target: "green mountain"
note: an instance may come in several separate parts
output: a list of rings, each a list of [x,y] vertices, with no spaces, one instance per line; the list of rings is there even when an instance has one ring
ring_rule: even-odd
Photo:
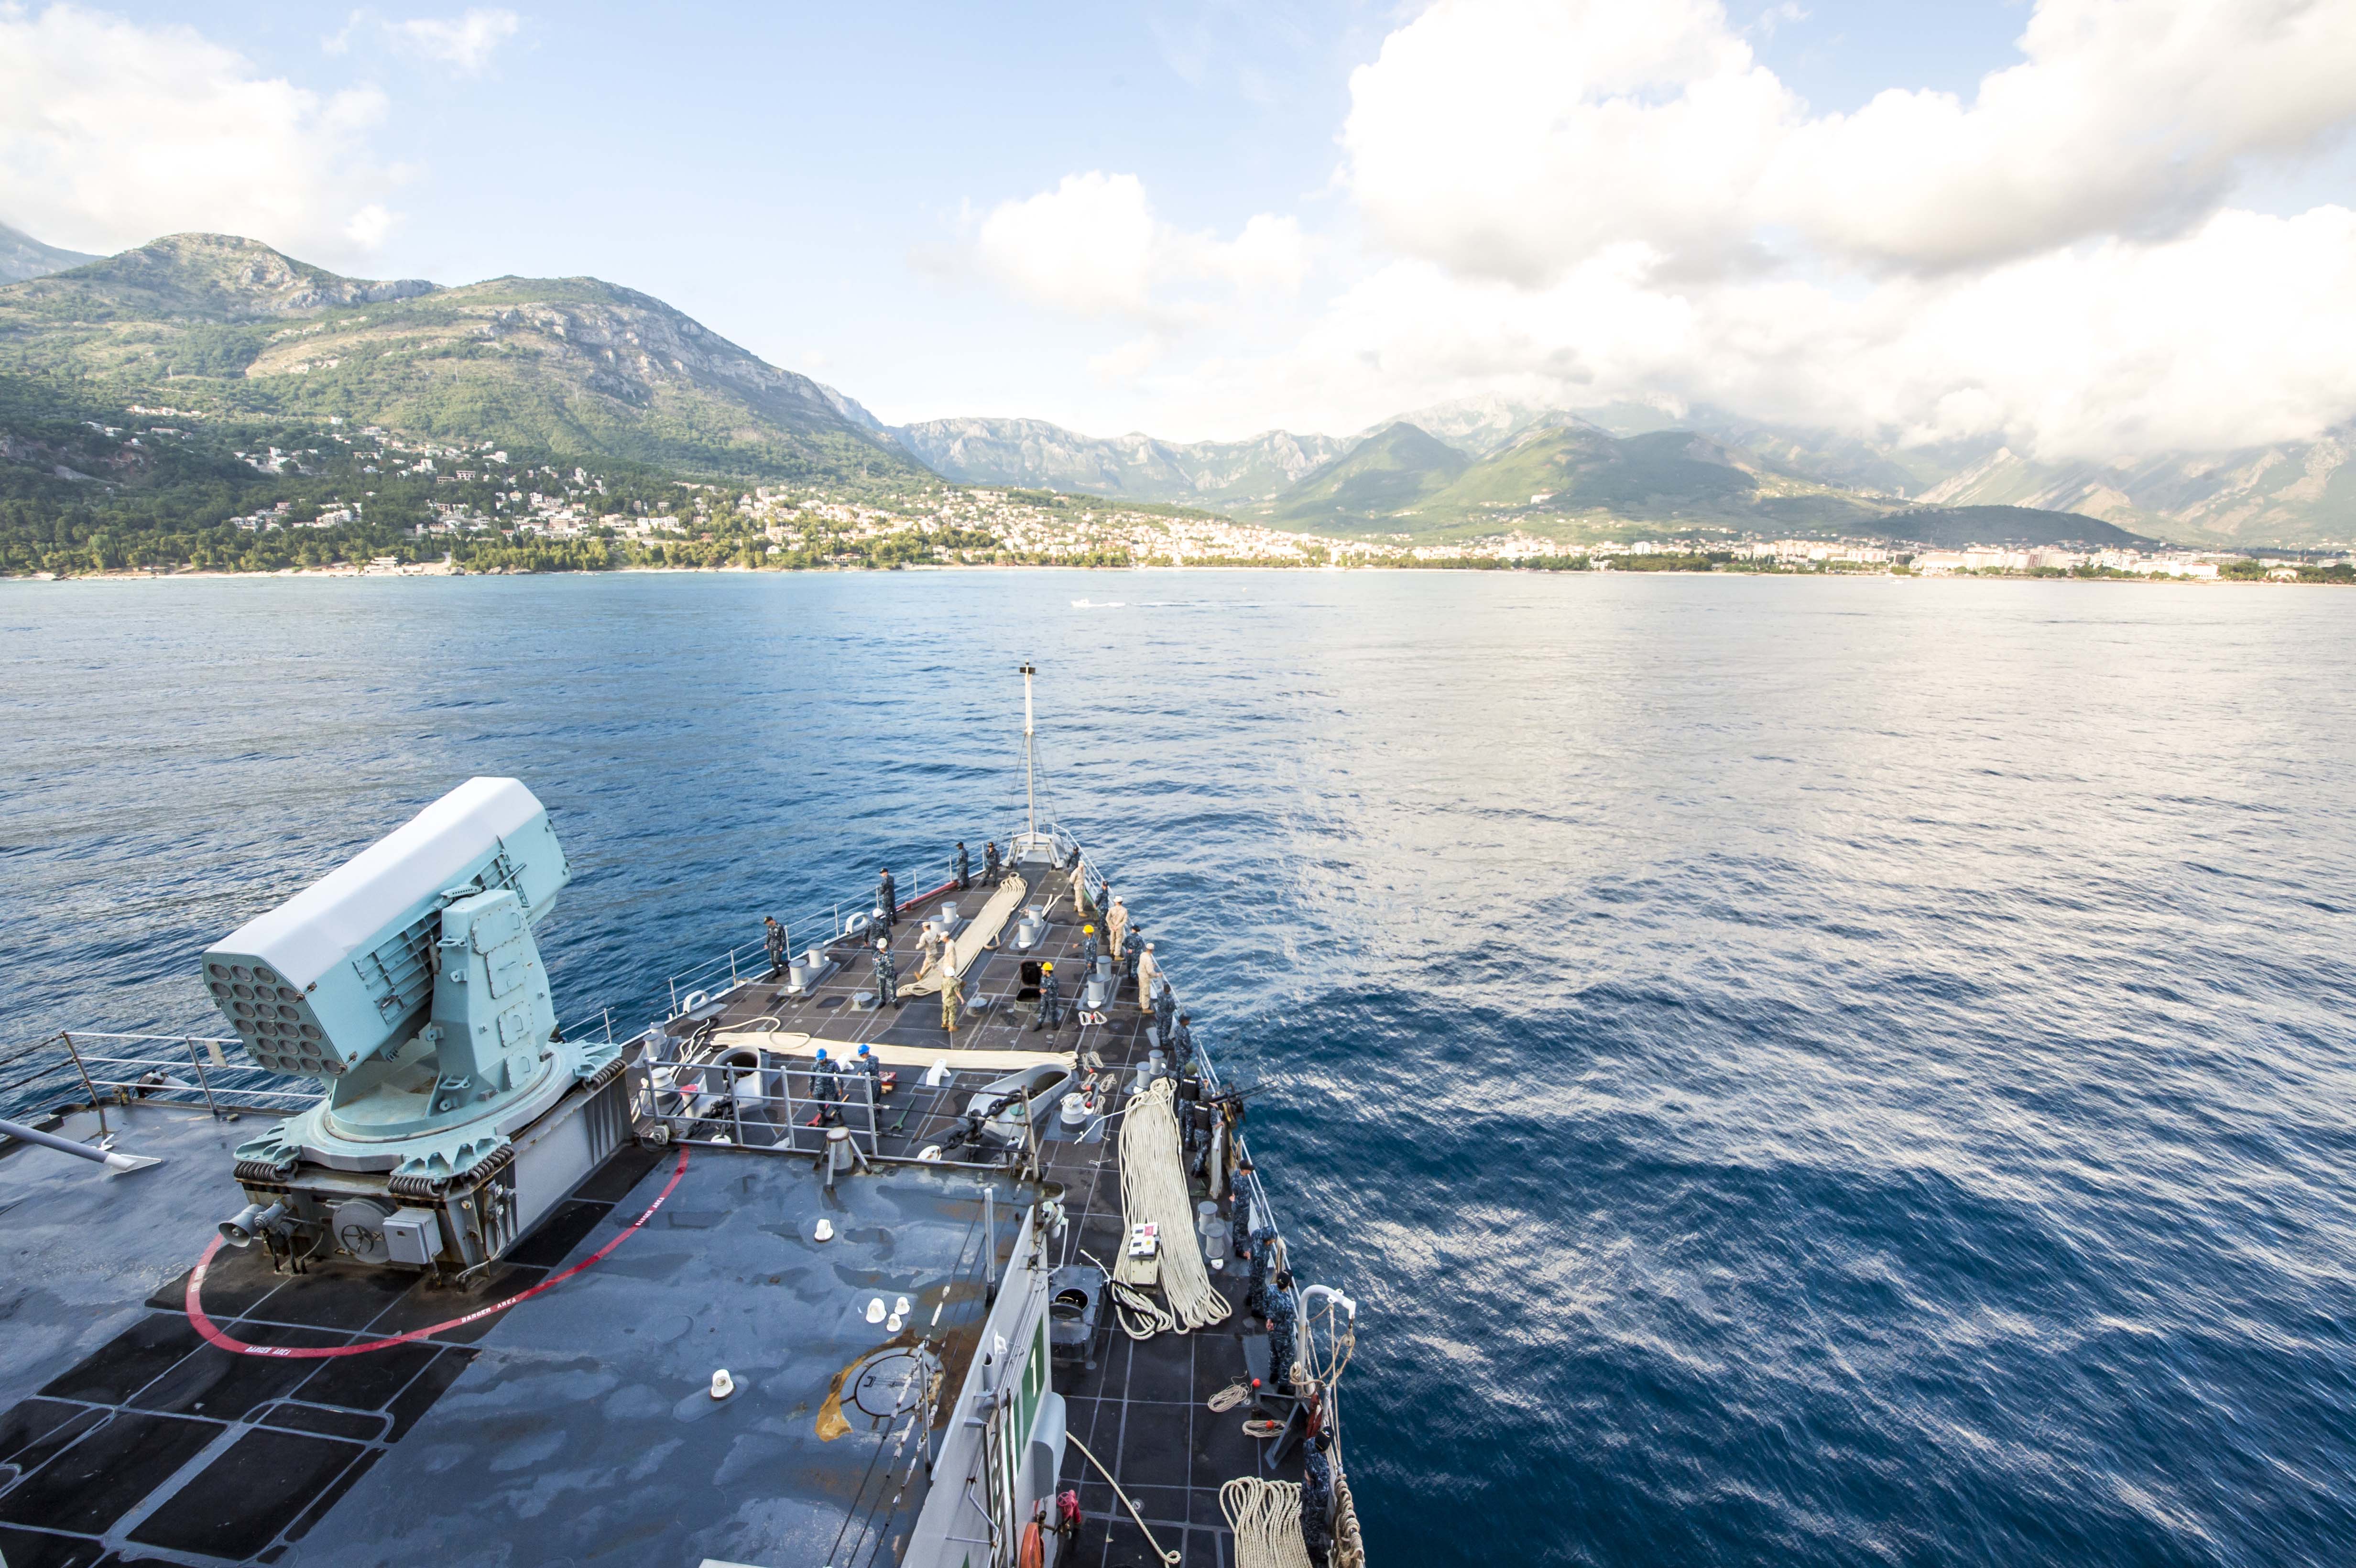
[[[420,282],[345,279],[236,236],[177,234],[106,260],[0,288],[0,373],[52,390],[59,403],[145,402],[219,416],[339,418],[426,437],[515,446],[565,457],[605,456],[683,473],[754,478],[902,482],[927,476],[862,408],[807,378],[772,367],[657,299],[594,279],[500,279],[451,289]]]
[[[1311,471],[1269,507],[1254,514],[1275,525],[1325,531],[1414,532],[1419,503],[1455,482],[1472,464],[1472,458],[1412,424],[1399,421],[1375,432],[1343,455]]]
[[[1862,530],[1877,522],[1888,508],[1690,431],[1662,431],[1622,438],[1580,420],[1555,414],[1478,462],[1406,423],[1394,424],[1298,485],[1271,510],[1271,519],[1329,531],[1401,533],[1440,539],[1467,539],[1514,529],[1567,538],[1592,538],[1631,528],[1723,528],[1747,530]]]
[[[0,223],[0,283],[11,283],[49,274],[100,260],[96,256],[47,245],[4,223]]]
[[[2097,517],[2125,528],[2236,546],[2269,543],[2345,546],[2356,540],[2356,425],[2343,425],[2317,440],[2209,453],[2169,453],[2103,463],[2086,461],[2040,462],[1999,447],[1916,496],[1918,502],[1938,505],[2005,505],[2072,511]]]
[[[1272,499],[1312,469],[1341,453],[1347,443],[1320,435],[1298,436],[1279,431],[1236,442],[1171,443],[1140,433],[1107,438],[1085,436],[1042,420],[958,417],[895,427],[889,433],[937,473],[966,484],[1033,488],[1181,505],[1235,505]]]
[[[2157,542],[2095,517],[2075,513],[2008,506],[1969,506],[1964,507],[1912,508],[1891,515],[1880,526],[1890,538],[1915,540],[1933,548],[1960,549],[1976,544],[2034,546],[2073,544],[2147,549]]]
[[[1749,502],[1758,485],[1759,464],[1691,432],[1665,432],[1621,439],[1581,422],[1534,428],[1470,471],[1430,502],[1437,514],[1469,517],[1477,512],[1535,507],[1547,513],[1599,513],[1641,520],[1691,512],[1710,514]]]

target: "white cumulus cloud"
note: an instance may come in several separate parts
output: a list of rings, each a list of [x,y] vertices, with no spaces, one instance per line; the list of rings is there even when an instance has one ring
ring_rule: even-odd
[[[1155,271],[1158,228],[1141,181],[1134,176],[1089,173],[1066,176],[1054,190],[999,205],[980,226],[976,250],[985,268],[1007,287],[1033,302],[1084,316],[1141,313],[1149,308]]]
[[[393,177],[370,161],[367,139],[387,111],[383,94],[368,87],[323,95],[260,71],[242,57],[181,26],[146,27],[72,5],[58,5],[34,15],[0,7],[0,217],[49,242],[110,251],[177,230],[206,229],[247,234],[298,254],[349,258],[380,243],[395,219],[380,200]]]
[[[1758,59],[1716,0],[1441,0],[1397,28],[1352,80],[1338,186],[1354,200],[1366,245],[1355,278],[1301,322],[1288,347],[1156,370],[1152,387],[1177,420],[1233,433],[1271,421],[1347,432],[1399,409],[1486,391],[1571,408],[1626,398],[1718,404],[1751,416],[1922,442],[2000,438],[2039,455],[2106,457],[2310,438],[2356,416],[2356,213],[2340,205],[2265,213],[2244,196],[2356,128],[2356,22],[2346,0],[2040,0],[2025,17],[2016,61],[1987,74],[1969,96],[1892,88],[1847,113],[1817,113]]]
[[[1758,65],[1712,0],[1663,0],[1638,5],[1602,0],[1487,0],[1438,5],[1388,37],[1376,60],[1352,75],[1352,108],[1343,130],[1348,187],[1378,238],[1395,249],[1465,272],[1541,285],[1603,248],[1635,240],[1677,252],[1719,253],[1749,239],[1751,195],[1796,102],[1772,74]]]
[[[2356,413],[2356,212],[2329,206],[2288,218],[2225,209],[2190,233],[2158,242],[2114,238],[1976,271],[1894,275],[1862,288],[1784,275],[1712,280],[1680,277],[1651,246],[1631,241],[1600,251],[1537,290],[1494,277],[1464,276],[1420,257],[1391,261],[1335,297],[1292,347],[1271,358],[1215,362],[1168,379],[1162,389],[1180,419],[1233,431],[1290,420],[1333,431],[1354,430],[1399,409],[1489,390],[1572,409],[1625,398],[1712,403],[1763,418],[1872,432],[1915,443],[1999,436],[2039,454],[2112,457],[2166,448],[2210,450],[2308,437]]]
[[[501,8],[475,8],[455,18],[417,18],[389,24],[390,31],[410,49],[428,59],[455,66],[462,72],[474,73],[486,69],[498,48],[519,31],[520,23],[516,12]]]
[[[1355,72],[1344,138],[1348,187],[1389,245],[1462,271],[1540,284],[1610,244],[1643,240],[1690,269],[1757,262],[1779,245],[1838,261],[1920,270],[1993,263],[2109,233],[2180,234],[2218,208],[2248,167],[2311,151],[2356,115],[2356,23],[2343,0],[2040,0],[2019,41],[2021,63],[1987,75],[1970,103],[1946,92],[1888,90],[1853,113],[1815,115],[1753,55],[1716,0],[1444,0],[1387,37],[1376,60]]]
[[[1249,219],[1232,240],[1181,230],[1156,217],[1142,183],[1136,175],[1094,171],[1066,176],[1054,189],[1000,204],[982,219],[974,249],[984,271],[1009,290],[1041,306],[1084,318],[1119,316],[1148,321],[1167,331],[1213,319],[1211,306],[1192,285],[1215,283],[1244,298],[1297,293],[1312,264],[1312,244],[1294,218],[1263,214]],[[1109,367],[1139,364],[1146,356],[1133,347],[1102,363]]]

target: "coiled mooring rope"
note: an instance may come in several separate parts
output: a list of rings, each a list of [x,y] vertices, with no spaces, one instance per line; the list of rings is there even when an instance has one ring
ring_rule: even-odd
[[[1352,1495],[1344,1471],[1337,1465],[1333,1471],[1333,1514],[1334,1529],[1333,1568],[1364,1568],[1365,1554]]]
[[[1230,1317],[1229,1302],[1211,1285],[1194,1228],[1194,1215],[1173,1101],[1173,1081],[1162,1077],[1131,1099],[1125,1115],[1119,1143],[1124,1214],[1130,1230],[1149,1220],[1157,1225],[1161,1250],[1160,1283],[1178,1332],[1210,1327]]]
[[[1301,1487],[1296,1483],[1272,1481],[1256,1477],[1241,1477],[1227,1481],[1220,1490],[1221,1507],[1234,1534],[1236,1568],[1312,1568],[1301,1530]]]

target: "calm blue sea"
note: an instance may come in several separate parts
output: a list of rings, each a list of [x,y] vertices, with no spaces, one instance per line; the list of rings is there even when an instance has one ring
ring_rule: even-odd
[[[10,1040],[71,1024],[201,1026],[195,955],[472,773],[518,774],[551,805],[577,876],[544,941],[565,1014],[648,1019],[669,975],[781,913],[863,893],[887,858],[907,885],[1017,815],[1021,659],[1035,659],[1052,804],[1110,868],[1234,1076],[1268,1083],[1249,1128],[1312,1275],[1356,1294],[1365,1335],[1347,1379],[1348,1452],[1376,1564],[2342,1564],[2356,1552],[2356,613],[2339,592],[2083,584],[1437,574],[1025,573],[1,585],[0,1019]]]

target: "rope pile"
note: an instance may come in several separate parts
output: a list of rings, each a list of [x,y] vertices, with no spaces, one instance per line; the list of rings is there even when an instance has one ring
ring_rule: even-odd
[[[1254,1476],[1227,1480],[1219,1492],[1222,1509],[1234,1533],[1236,1568],[1312,1568],[1301,1529],[1301,1487],[1295,1483],[1270,1481]]]
[[[1131,1339],[1146,1340],[1157,1333],[1174,1329],[1177,1322],[1149,1293],[1117,1277],[1114,1271],[1084,1249],[1080,1254],[1104,1273],[1117,1321]]]
[[[1132,1099],[1125,1114],[1119,1146],[1124,1216],[1130,1230],[1149,1220],[1156,1224],[1160,1240],[1160,1283],[1178,1332],[1210,1327],[1229,1317],[1231,1307],[1212,1285],[1194,1229],[1194,1211],[1184,1168],[1179,1130],[1173,1106],[1173,1081],[1162,1077]]]

